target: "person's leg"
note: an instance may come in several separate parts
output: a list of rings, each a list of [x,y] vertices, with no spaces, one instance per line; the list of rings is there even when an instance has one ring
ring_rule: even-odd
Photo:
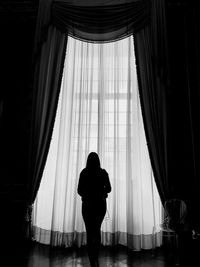
[[[97,203],[96,205],[87,204],[83,204],[82,209],[82,213],[85,224],[87,237],[87,247],[88,255],[90,262],[91,266],[97,267],[98,265],[98,259],[101,241],[101,233],[100,231],[102,222],[106,212],[106,201],[102,201],[101,203]]]
[[[83,204],[82,209],[82,213],[86,229],[87,241],[87,251],[89,260],[92,267],[96,267],[95,254],[95,233],[94,216],[92,215],[93,213],[93,209],[91,209],[91,205],[89,205]]]
[[[87,250],[89,259],[91,266],[95,266],[96,258],[96,256],[95,253],[96,255],[95,242],[96,244],[95,239],[95,235],[93,229],[93,228],[90,224],[88,228],[88,223],[86,229],[87,237]]]
[[[94,223],[94,243],[94,254],[96,262],[98,263],[99,251],[100,251],[101,241],[101,227],[106,211],[106,202],[102,202],[98,207],[98,213],[96,215]]]

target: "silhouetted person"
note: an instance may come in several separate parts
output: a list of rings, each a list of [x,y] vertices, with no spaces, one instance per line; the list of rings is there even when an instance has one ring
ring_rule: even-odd
[[[102,169],[100,165],[100,161],[97,153],[92,152],[88,155],[86,167],[81,171],[79,180],[78,189],[78,193],[82,198],[82,213],[85,224],[87,236],[87,248],[89,260],[92,267],[98,266],[98,257],[101,241],[101,235],[100,230],[103,219],[106,213],[107,206],[106,199],[110,191],[111,193],[111,187],[109,179],[108,174],[106,170]]]

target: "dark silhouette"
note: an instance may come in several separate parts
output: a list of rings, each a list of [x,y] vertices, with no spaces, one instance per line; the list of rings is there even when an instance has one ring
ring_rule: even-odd
[[[109,179],[108,174],[106,170],[102,169],[100,165],[100,161],[97,153],[91,152],[88,157],[86,167],[81,171],[79,180],[78,189],[78,193],[82,198],[82,213],[85,224],[87,236],[87,248],[89,260],[92,267],[98,267],[98,257],[101,241],[101,235],[100,230],[103,219],[106,213],[107,206],[106,199],[110,191],[111,193],[111,187]]]

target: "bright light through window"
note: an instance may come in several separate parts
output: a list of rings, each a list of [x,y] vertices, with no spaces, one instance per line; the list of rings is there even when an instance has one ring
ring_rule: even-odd
[[[109,219],[104,221],[102,227],[102,243],[107,244],[113,244],[113,239],[117,243],[127,245],[133,249],[148,248],[152,247],[152,232],[155,225],[160,223],[161,217],[161,208],[160,201],[154,181],[145,137],[139,97],[134,53],[133,36],[115,43],[100,44],[84,43],[69,37],[67,49],[60,96],[51,144],[40,188],[34,208],[34,216],[35,238],[45,243],[50,243],[54,234],[58,233],[63,237],[58,239],[68,246],[78,242],[78,245],[84,244],[85,240],[82,236],[85,230],[81,212],[81,200],[77,193],[77,185],[80,172],[85,166],[88,154],[92,151],[98,152],[102,167],[108,171],[112,187],[112,191],[108,198],[108,205]],[[39,235],[44,230],[44,236]],[[140,243],[140,238],[145,240]]]

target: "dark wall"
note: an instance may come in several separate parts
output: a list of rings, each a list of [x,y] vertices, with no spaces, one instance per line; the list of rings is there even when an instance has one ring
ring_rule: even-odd
[[[1,246],[3,243],[7,253],[7,247],[12,248],[16,251],[22,240],[23,223],[25,211],[25,188],[28,172],[28,155],[29,151],[31,104],[32,89],[30,84],[32,63],[31,59],[37,12],[37,3],[34,1],[5,1],[0,3],[0,201],[1,217],[0,221],[1,237]],[[5,257],[9,256],[5,253]]]
[[[27,174],[28,146],[31,103],[31,86],[30,82],[31,74],[31,60],[34,34],[35,30],[36,9],[31,3],[26,6],[17,4],[8,8],[1,17],[0,21],[1,41],[0,46],[1,70],[1,98],[2,108],[1,121],[2,133],[3,159],[3,167],[5,175],[2,182],[7,184],[11,182],[12,183],[23,184]]]

